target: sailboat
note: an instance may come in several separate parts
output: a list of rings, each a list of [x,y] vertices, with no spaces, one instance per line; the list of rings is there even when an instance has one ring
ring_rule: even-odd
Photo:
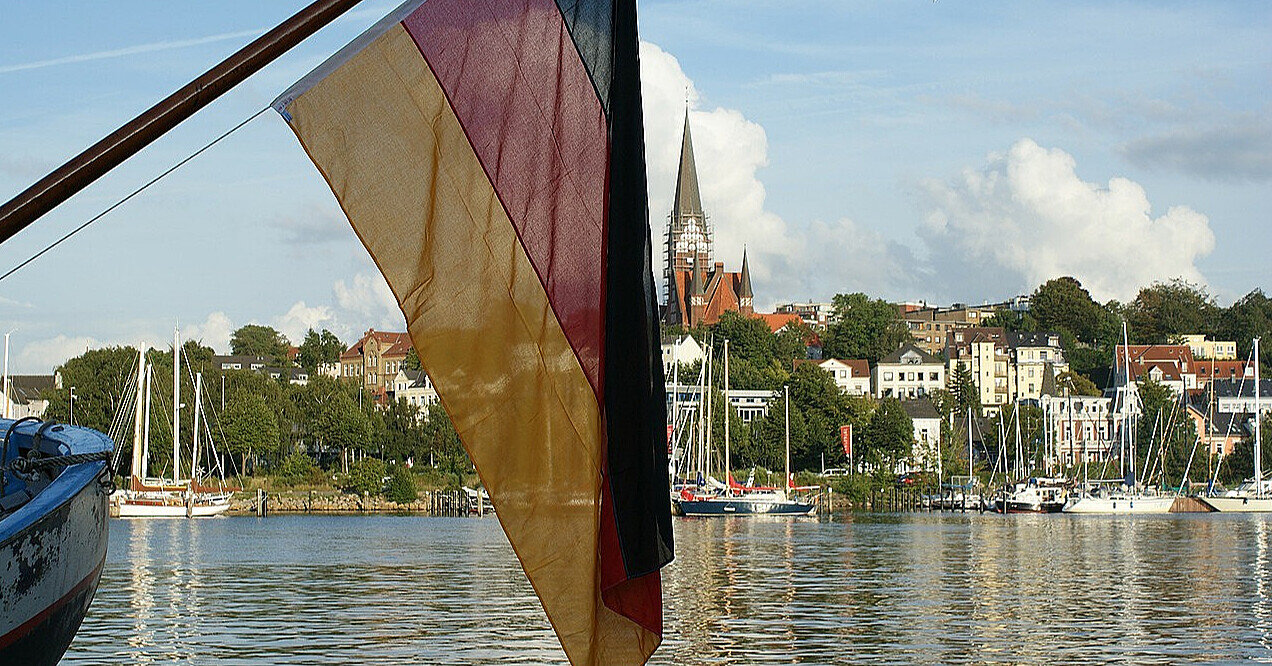
[[[1265,479],[1262,472],[1261,415],[1261,390],[1259,370],[1259,337],[1253,340],[1255,434],[1253,456],[1253,476],[1236,488],[1214,497],[1204,497],[1203,501],[1220,512],[1272,512],[1272,479]]]
[[[176,518],[210,517],[225,513],[230,507],[230,494],[223,486],[215,488],[204,485],[199,477],[201,434],[210,435],[210,424],[203,418],[203,434],[200,429],[202,410],[202,372],[196,375],[190,471],[190,478],[181,479],[180,414],[180,341],[178,332],[174,337],[173,409],[172,431],[173,435],[172,478],[148,477],[148,470],[152,366],[147,363],[144,350],[139,351],[139,367],[134,422],[133,449],[130,484],[110,495],[111,515],[126,518],[144,518],[161,517]]]
[[[1134,422],[1130,406],[1132,400],[1138,400],[1130,364],[1129,343],[1124,322],[1123,329],[1126,381],[1122,394],[1123,418],[1121,432],[1123,459],[1129,461],[1129,469],[1124,480],[1120,486],[1107,486],[1093,490],[1087,482],[1082,492],[1071,497],[1061,509],[1065,513],[1088,514],[1154,514],[1169,513],[1174,504],[1175,496],[1150,492],[1138,484],[1136,476],[1136,443]]]
[[[725,420],[724,474],[727,481],[722,490],[708,494],[698,494],[684,488],[673,499],[677,512],[686,516],[767,515],[810,515],[816,511],[816,503],[795,497],[791,480],[790,463],[789,416],[789,387],[785,387],[785,429],[784,433],[785,449],[785,483],[783,488],[744,486],[735,482],[731,476],[730,463],[728,380],[728,340],[724,341],[725,384]]]

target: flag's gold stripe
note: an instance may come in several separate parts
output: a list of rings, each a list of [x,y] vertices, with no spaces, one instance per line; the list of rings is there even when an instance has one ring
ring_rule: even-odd
[[[411,337],[494,501],[501,522],[573,663],[641,663],[656,646],[658,638],[604,607],[597,590],[597,537],[604,436],[596,398],[548,302],[548,297],[492,187],[431,71],[404,29],[397,25],[287,106],[292,127],[338,197],[355,230],[386,277],[405,314]]]

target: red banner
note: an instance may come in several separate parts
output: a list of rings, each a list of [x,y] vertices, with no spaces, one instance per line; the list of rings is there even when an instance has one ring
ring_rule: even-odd
[[[842,425],[840,428],[840,440],[846,457],[852,458],[852,425]]]

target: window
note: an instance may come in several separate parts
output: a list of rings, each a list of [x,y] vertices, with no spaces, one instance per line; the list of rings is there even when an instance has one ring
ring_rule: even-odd
[[[887,381],[891,381],[893,378],[893,373],[891,372],[884,372],[883,375],[883,380]]]
[[[930,372],[929,375],[929,380],[932,381],[939,381],[939,372]]]

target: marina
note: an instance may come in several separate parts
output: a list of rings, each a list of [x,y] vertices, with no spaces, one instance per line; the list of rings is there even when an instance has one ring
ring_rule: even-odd
[[[1184,514],[1141,516],[858,514],[828,518],[763,518],[675,519],[678,556],[665,575],[666,639],[651,664],[884,663],[1224,663],[1272,659],[1272,522],[1264,515]],[[192,521],[114,521],[99,596],[63,664],[138,663],[229,664],[497,663],[564,664],[559,647],[495,520],[380,516],[280,516]]]

